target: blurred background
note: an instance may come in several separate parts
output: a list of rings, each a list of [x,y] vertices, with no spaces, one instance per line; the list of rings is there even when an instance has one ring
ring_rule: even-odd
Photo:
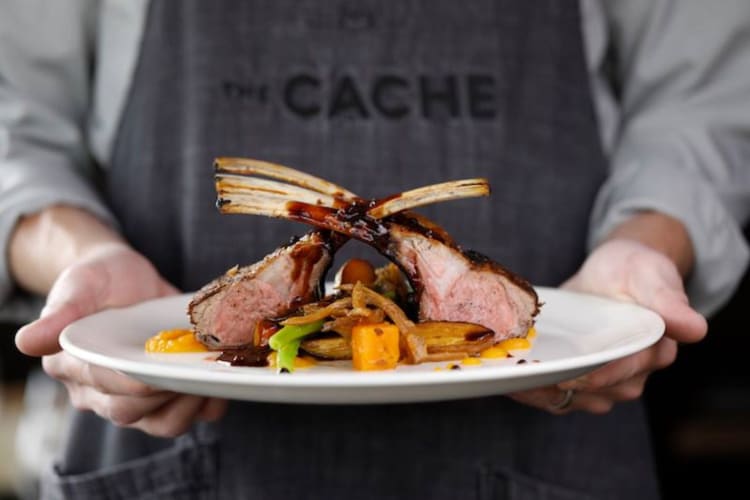
[[[747,471],[750,467],[750,337],[745,330],[744,314],[750,310],[750,273],[747,273],[733,299],[709,323],[709,336],[699,344],[682,346],[675,365],[650,377],[645,396],[651,421],[664,500],[690,498],[724,498],[719,492],[734,492],[731,498],[746,498]],[[12,342],[17,325],[0,324],[0,381],[0,500],[36,499],[35,474],[49,461],[63,431],[65,404],[63,393],[47,382],[39,370],[39,361],[20,355]]]
[[[750,312],[750,273],[746,273],[739,288],[730,302],[709,321],[708,337],[698,344],[681,346],[675,365],[653,375],[649,380],[645,396],[648,406],[665,500],[688,498],[749,498],[747,491],[747,475],[750,470],[750,362],[750,336],[746,330],[745,315]],[[746,238],[750,238],[750,227],[745,232]]]

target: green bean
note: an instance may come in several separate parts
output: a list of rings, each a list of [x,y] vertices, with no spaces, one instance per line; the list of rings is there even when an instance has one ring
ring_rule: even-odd
[[[277,366],[280,371],[294,372],[294,360],[297,355],[302,338],[318,331],[322,328],[324,321],[320,320],[309,324],[299,325],[287,325],[283,327],[269,339],[269,345],[273,350],[277,351]]]

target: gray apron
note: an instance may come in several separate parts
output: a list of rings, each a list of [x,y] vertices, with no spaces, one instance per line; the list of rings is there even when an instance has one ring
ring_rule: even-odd
[[[467,247],[484,253],[540,285],[557,285],[582,264],[589,209],[606,172],[591,100],[582,45],[578,2],[490,0],[304,1],[152,1],[135,77],[109,168],[110,202],[132,244],[152,260],[170,281],[192,291],[233,265],[254,262],[306,227],[291,222],[216,213],[211,161],[218,156],[249,156],[297,167],[334,181],[366,197],[384,196],[429,183],[476,176],[489,177],[494,192],[490,199],[458,201],[424,210]],[[51,498],[452,498],[511,499],[656,498],[656,486],[643,410],[639,403],[622,404],[606,417],[577,414],[557,418],[499,396],[441,403],[368,406],[307,406],[232,402],[228,415],[217,424],[197,424],[190,433],[174,440],[152,438],[134,430],[119,429],[89,413],[76,414],[66,451],[43,490]],[[363,245],[351,241],[344,250],[368,254]]]

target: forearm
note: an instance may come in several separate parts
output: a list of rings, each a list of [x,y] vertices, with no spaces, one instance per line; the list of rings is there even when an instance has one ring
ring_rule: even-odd
[[[117,233],[95,216],[84,210],[67,206],[53,206],[33,215],[22,218],[17,225],[12,234],[8,250],[8,257],[12,276],[20,286],[32,292],[46,294],[62,271],[71,264],[95,248],[109,244],[120,244],[125,243]]]
[[[670,216],[657,212],[646,211],[637,213],[614,228],[605,240],[620,239],[627,239],[637,241],[662,253],[668,257],[674,262],[683,278],[689,275],[693,267],[695,258],[693,245],[688,231],[680,221]]]

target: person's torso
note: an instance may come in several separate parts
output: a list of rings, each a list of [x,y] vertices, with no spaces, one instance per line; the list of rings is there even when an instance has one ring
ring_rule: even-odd
[[[195,289],[233,265],[252,263],[306,228],[298,224],[249,216],[222,216],[216,211],[212,163],[217,156],[245,156],[289,165],[328,179],[366,197],[381,197],[426,184],[460,178],[488,177],[494,190],[491,198],[457,201],[423,210],[465,247],[480,251],[540,286],[556,284],[574,272],[583,259],[589,210],[605,172],[584,62],[577,2],[492,0],[306,1],[204,1],[152,1],[137,69],[109,167],[109,199],[130,242],[151,259],[168,278],[186,290]],[[363,406],[275,405],[233,401],[228,415],[215,425],[200,425],[173,444],[114,427],[87,414],[79,414],[65,461],[58,468],[57,488],[88,498],[86,492],[127,492],[150,498],[165,492],[177,497],[236,498],[588,498],[586,491],[627,498],[636,491],[645,499],[655,492],[641,407],[627,404],[605,418],[582,415],[554,417],[502,397],[443,403]]]
[[[129,239],[158,265],[169,278],[187,290],[194,289],[232,265],[252,263],[306,228],[298,224],[246,216],[220,216],[216,210],[211,161],[217,156],[245,156],[284,164],[319,175],[368,198],[384,197],[417,186],[459,178],[487,177],[494,191],[489,199],[457,201],[421,210],[443,227],[463,246],[485,254],[539,285],[555,285],[572,273],[583,259],[589,211],[605,171],[587,80],[577,10],[553,3],[520,8],[513,1],[477,0],[466,3],[402,1],[384,7],[375,2],[230,2],[224,5],[154,3],[144,37],[141,57],[110,165],[112,203]]]

